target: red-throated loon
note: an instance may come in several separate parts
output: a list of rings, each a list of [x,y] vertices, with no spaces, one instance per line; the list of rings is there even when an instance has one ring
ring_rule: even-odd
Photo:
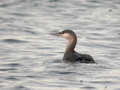
[[[75,51],[74,49],[76,45],[77,41],[77,37],[75,33],[71,30],[65,30],[63,31],[55,34],[58,36],[60,36],[64,38],[68,41],[66,50],[65,51],[63,59],[65,62],[73,62],[88,63],[95,63],[94,59],[92,58],[93,57],[87,54],[81,54]]]

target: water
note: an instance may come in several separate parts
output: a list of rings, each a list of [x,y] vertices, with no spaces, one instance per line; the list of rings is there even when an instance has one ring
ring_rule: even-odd
[[[1,0],[0,3],[0,90],[120,90],[120,29],[120,0]],[[75,31],[78,37],[78,41],[76,49],[79,52],[90,54],[93,56],[97,64],[70,64],[62,62],[62,58],[66,44],[66,40],[50,35],[50,33],[64,30],[65,29],[71,29]]]

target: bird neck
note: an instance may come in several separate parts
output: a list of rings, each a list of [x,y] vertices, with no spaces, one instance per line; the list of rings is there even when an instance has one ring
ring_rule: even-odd
[[[65,53],[65,54],[69,53],[74,52],[74,48],[75,48],[77,42],[77,38],[75,37],[70,40],[68,40],[67,47]]]

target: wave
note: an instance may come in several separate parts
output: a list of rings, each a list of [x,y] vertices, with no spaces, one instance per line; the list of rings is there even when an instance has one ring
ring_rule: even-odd
[[[27,42],[27,41],[15,39],[5,39],[2,41],[9,43],[23,43]]]

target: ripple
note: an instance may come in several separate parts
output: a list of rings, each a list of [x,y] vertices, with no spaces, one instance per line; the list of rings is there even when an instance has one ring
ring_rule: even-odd
[[[15,39],[4,39],[3,42],[10,43],[26,43],[27,41]]]
[[[0,71],[13,71],[18,69],[12,68],[2,68],[4,69],[0,69]]]
[[[91,81],[91,83],[100,84],[116,84],[112,81]]]
[[[12,89],[14,90],[32,90],[24,86],[20,85],[21,86],[17,86]]]
[[[15,12],[13,13],[8,13],[10,14],[21,17],[25,17],[26,15],[26,17],[31,16],[30,14],[26,13],[21,13]]]
[[[49,0],[49,2],[57,2],[61,0],[59,0]]]
[[[6,80],[10,80],[15,81],[20,80],[18,79],[17,78],[13,76],[10,76],[6,78]]]
[[[64,74],[65,75],[75,73],[73,72],[66,71],[66,72],[55,71],[51,71],[52,73],[59,74]]]
[[[32,78],[36,78],[38,76],[29,75],[25,77]]]
[[[18,63],[10,63],[8,64],[4,64],[11,67],[17,67],[22,66]]]
[[[17,5],[23,2],[24,2],[24,0],[20,0],[14,1],[10,0],[8,1],[2,2],[0,5],[0,7],[4,7],[2,8],[13,6]]]
[[[39,34],[33,31],[25,30],[26,33],[29,33],[34,35]]]
[[[82,87],[83,89],[88,90],[96,90],[96,87],[88,86],[84,86],[86,87]]]

